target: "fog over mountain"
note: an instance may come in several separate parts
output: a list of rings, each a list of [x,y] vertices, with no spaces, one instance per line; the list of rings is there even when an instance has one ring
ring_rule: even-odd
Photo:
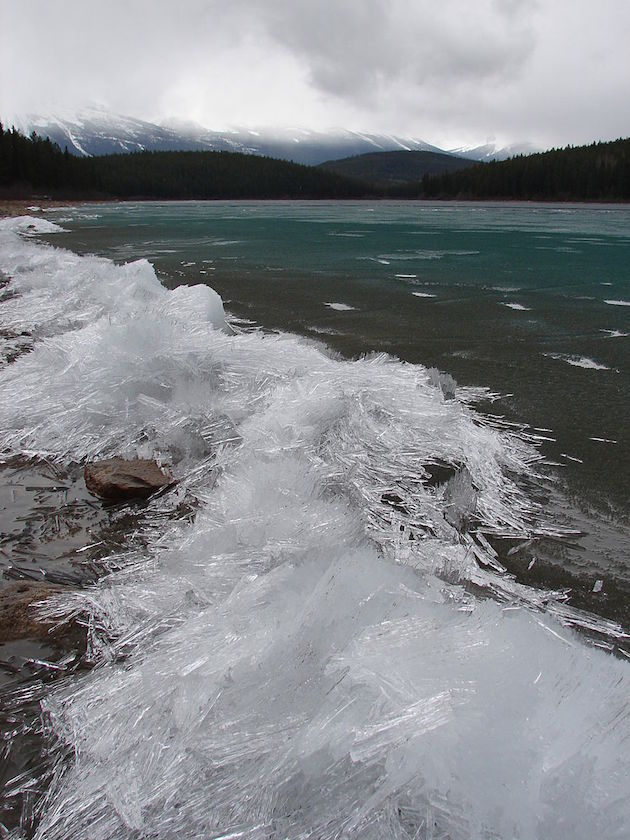
[[[311,165],[371,152],[388,151],[415,151],[450,152],[455,155],[475,160],[503,159],[514,154],[536,150],[527,144],[502,148],[492,144],[447,151],[416,137],[403,137],[386,134],[371,134],[341,129],[323,130],[264,128],[257,129],[237,128],[221,131],[213,130],[190,121],[172,120],[161,125],[117,114],[93,106],[74,113],[67,111],[59,115],[26,115],[15,120],[17,126],[25,135],[32,132],[49,137],[63,149],[67,147],[70,153],[87,156],[148,150],[162,151],[191,150],[232,151],[274,157]]]

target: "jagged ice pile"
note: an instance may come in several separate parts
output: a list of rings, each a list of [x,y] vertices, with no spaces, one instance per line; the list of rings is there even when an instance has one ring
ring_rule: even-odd
[[[157,458],[170,465],[180,484],[173,493],[150,502],[155,521],[147,549],[116,558],[112,572],[92,589],[57,598],[48,609],[59,620],[78,612],[88,623],[94,671],[53,688],[43,705],[62,759],[44,801],[37,838],[66,838],[363,838],[624,838],[630,833],[628,665],[585,643],[569,625],[598,625],[551,594],[519,585],[501,569],[490,543],[494,535],[524,539],[554,531],[517,479],[535,476],[540,455],[522,435],[490,423],[471,408],[482,391],[458,388],[456,399],[446,399],[434,373],[381,355],[348,362],[290,335],[229,334],[220,297],[204,285],[164,290],[146,260],[121,266],[38,244],[23,234],[48,228],[39,220],[0,222],[0,267],[11,279],[12,296],[0,303],[1,326],[32,332],[33,350],[1,370],[0,441],[3,451],[69,462],[116,454]],[[185,498],[197,508],[194,522],[164,516]],[[434,465],[453,470],[444,484],[431,480]]]

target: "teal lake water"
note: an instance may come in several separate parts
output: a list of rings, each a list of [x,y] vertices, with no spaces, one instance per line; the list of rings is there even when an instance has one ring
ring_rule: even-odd
[[[612,574],[621,585],[630,585],[627,539],[630,488],[630,208],[624,206],[436,203],[195,202],[110,204],[58,214],[58,221],[71,232],[50,238],[52,243],[122,261],[146,258],[152,262],[165,285],[207,283],[220,293],[239,328],[259,327],[297,333],[322,341],[348,357],[377,350],[450,373],[460,384],[486,386],[500,397],[483,408],[512,422],[528,424],[539,435],[564,501],[571,500],[573,521],[589,535],[572,558],[549,549],[562,573],[544,581],[549,584],[573,583],[564,573],[583,575]]]

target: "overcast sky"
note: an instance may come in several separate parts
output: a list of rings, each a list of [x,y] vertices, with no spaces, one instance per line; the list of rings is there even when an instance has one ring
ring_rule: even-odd
[[[168,118],[191,119],[211,128],[277,126],[338,127],[415,136],[445,148],[495,139],[501,144],[527,140],[543,147],[630,136],[630,0],[329,0],[0,0],[0,117],[5,121],[28,112],[51,112],[97,102],[119,113],[156,121]]]

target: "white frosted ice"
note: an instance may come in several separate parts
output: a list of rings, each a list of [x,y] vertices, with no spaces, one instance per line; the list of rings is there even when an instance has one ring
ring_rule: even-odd
[[[12,233],[19,233],[25,236],[29,235],[44,234],[62,232],[65,230],[60,226],[43,218],[28,216],[22,216],[18,217],[8,217],[0,220],[0,233],[6,232],[10,235]]]
[[[339,311],[347,311],[356,310],[356,307],[351,306],[347,304],[339,302],[326,302],[324,305],[334,310]]]
[[[217,293],[205,286],[183,287],[169,293],[159,282],[151,265],[145,259],[115,267],[109,260],[93,257],[79,257],[68,251],[44,247],[28,248],[14,234],[30,235],[59,232],[63,229],[47,220],[28,217],[0,220],[0,241],[3,271],[13,277],[12,288],[18,294],[2,304],[1,320],[5,326],[30,330],[38,338],[57,336],[61,342],[66,333],[73,334],[80,327],[86,328],[85,341],[89,344],[105,325],[139,333],[134,343],[141,346],[143,330],[151,330],[163,320],[163,325],[175,331],[183,327],[175,323],[175,315],[181,317],[184,323],[225,326],[223,303]]]
[[[563,361],[572,366],[590,370],[611,370],[611,368],[588,357],[575,355],[556,353],[545,353],[544,355],[557,360]]]
[[[493,533],[535,544],[537,534],[561,534],[513,477],[535,478],[540,456],[530,443],[498,421],[496,426],[469,406],[485,392],[460,388],[448,399],[426,369],[381,355],[343,361],[296,337],[253,332],[231,337],[223,329],[222,301],[206,286],[165,291],[146,261],[122,266],[21,240],[7,225],[0,229],[0,263],[18,294],[0,305],[0,321],[34,329],[34,350],[0,371],[0,446],[7,455],[28,452],[60,461],[125,451],[170,460],[180,485],[148,506],[147,549],[114,558],[117,570],[92,588],[54,600],[46,609],[49,616],[84,615],[96,666],[88,675],[53,685],[43,704],[53,752],[59,756],[52,785],[42,801],[37,840],[160,838],[314,839],[493,838],[626,838],[630,832],[629,665],[585,643],[571,628],[578,625],[613,639],[624,635],[619,626],[568,608],[561,593],[527,588],[505,573],[491,544]],[[194,522],[167,519],[185,493],[197,499]],[[453,473],[443,484],[430,479],[436,466]],[[25,776],[11,783],[9,792],[39,783]]]
[[[584,463],[582,459],[570,455],[566,453],[561,453],[561,457],[577,463]]]
[[[569,357],[565,359],[569,364],[587,369],[598,370],[610,370],[611,368],[588,357],[580,356],[582,357]]]

